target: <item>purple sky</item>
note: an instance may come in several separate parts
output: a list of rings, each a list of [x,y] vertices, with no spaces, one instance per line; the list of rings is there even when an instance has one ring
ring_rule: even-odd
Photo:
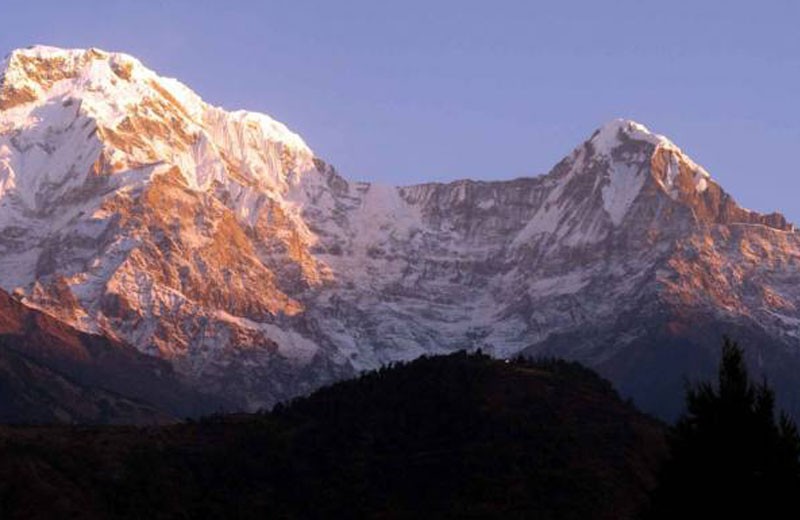
[[[301,134],[312,148],[349,178],[400,184],[460,178],[499,179],[543,173],[602,124],[615,117],[632,118],[673,139],[744,205],[761,211],[778,210],[800,223],[798,154],[800,141],[800,2],[790,1],[645,1],[584,2],[358,1],[194,1],[171,0],[35,1],[1,0],[0,54],[35,43],[67,47],[96,47],[130,53],[161,74],[179,78],[212,104],[267,112]]]

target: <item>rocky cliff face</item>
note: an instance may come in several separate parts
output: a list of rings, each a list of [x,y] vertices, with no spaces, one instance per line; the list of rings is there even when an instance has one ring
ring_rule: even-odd
[[[794,366],[800,333],[799,237],[780,214],[762,215],[743,209],[672,142],[631,121],[613,121],[596,132],[545,176],[499,182],[460,181],[398,188],[348,181],[314,155],[300,137],[266,115],[213,108],[175,80],[161,78],[133,58],[122,54],[37,47],[12,53],[5,62],[0,87],[0,285],[27,303],[79,328],[129,342],[144,353],[166,359],[196,387],[228,398],[247,408],[258,408],[381,363],[478,346],[498,356],[545,353],[580,359],[604,371],[639,399],[659,392],[639,382],[654,380],[639,365],[655,371],[667,358],[672,375],[705,370],[718,343],[697,339],[734,328],[764,347],[754,359],[762,368]],[[673,342],[682,346],[656,354],[651,345]],[[665,410],[658,399],[650,409]]]

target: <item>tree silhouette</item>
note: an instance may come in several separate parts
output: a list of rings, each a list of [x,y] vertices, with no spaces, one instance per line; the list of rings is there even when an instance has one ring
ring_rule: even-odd
[[[724,338],[717,385],[706,382],[688,388],[686,398],[687,410],[674,427],[670,439],[671,458],[664,466],[653,499],[651,518],[721,518],[725,517],[782,518],[800,517],[800,503],[797,498],[800,487],[800,438],[793,422],[783,413],[776,422],[774,393],[764,380],[757,385],[751,381],[746,368],[742,349],[728,338]]]

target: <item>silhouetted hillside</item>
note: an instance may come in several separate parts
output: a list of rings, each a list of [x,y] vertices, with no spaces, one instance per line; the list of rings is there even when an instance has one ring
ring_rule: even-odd
[[[266,414],[215,417],[196,422],[162,427],[0,428],[0,501],[4,518],[92,517],[155,518],[331,518],[354,517],[389,518],[429,517],[578,518],[633,518],[646,501],[659,462],[664,456],[664,426],[621,401],[608,383],[579,365],[556,361],[503,363],[480,355],[457,354],[423,359],[363,375],[359,379],[340,383]]]
[[[0,289],[0,423],[134,423],[173,422],[179,417],[209,413],[222,406],[222,401],[201,394],[185,386],[168,362],[141,353],[129,345],[102,336],[83,333],[41,311],[25,306]]]

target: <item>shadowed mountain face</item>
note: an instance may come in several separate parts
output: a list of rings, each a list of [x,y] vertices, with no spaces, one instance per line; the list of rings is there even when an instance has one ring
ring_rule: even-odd
[[[192,387],[222,397],[238,408],[254,410],[388,362],[478,347],[499,357],[542,353],[579,360],[599,369],[649,410],[670,417],[680,402],[679,383],[684,374],[705,374],[722,332],[741,335],[755,369],[775,378],[779,396],[798,392],[800,383],[783,375],[795,370],[800,347],[800,237],[780,214],[763,215],[744,209],[671,141],[632,121],[617,120],[601,127],[544,176],[499,182],[461,181],[399,188],[348,181],[315,155],[300,137],[262,113],[228,112],[207,104],[179,82],[158,76],[129,55],[37,47],[13,52],[4,63],[0,88],[0,287],[73,327],[129,343],[142,353],[167,363]]]
[[[177,417],[215,411],[214,405],[223,406],[220,402],[202,395],[184,386],[168,363],[142,354],[132,347],[104,337],[83,333],[44,313],[27,307],[0,291],[0,421],[16,423],[159,423],[173,421]]]
[[[153,428],[0,428],[0,510],[5,518],[53,518],[79,513],[82,518],[202,518],[421,518],[501,518],[634,519],[646,501],[665,451],[664,426],[621,401],[608,383],[581,366],[562,362],[508,363],[462,354],[422,359],[330,387],[267,415],[222,417],[200,423]]]

